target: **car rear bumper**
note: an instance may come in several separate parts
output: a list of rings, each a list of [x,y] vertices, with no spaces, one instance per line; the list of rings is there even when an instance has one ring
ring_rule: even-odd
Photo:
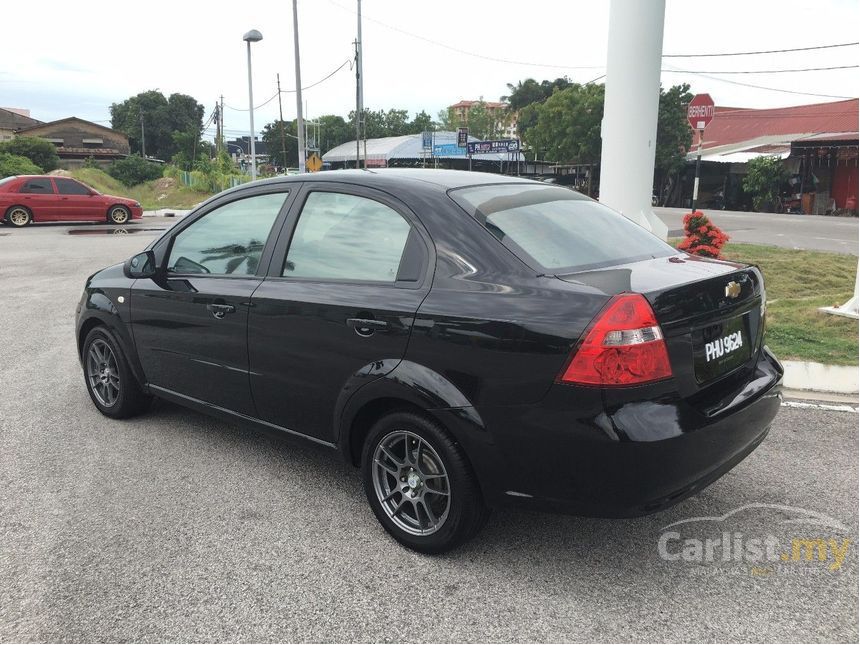
[[[779,408],[781,398],[782,366],[765,347],[753,371],[738,387],[720,393],[718,399],[690,401],[670,392],[643,387],[639,396],[626,395],[624,403],[618,403],[604,391],[556,385],[539,406],[486,408],[478,410],[493,439],[494,459],[476,462],[490,504],[511,503],[560,512],[603,517],[639,516],[665,508],[704,488],[738,464],[763,441]]]

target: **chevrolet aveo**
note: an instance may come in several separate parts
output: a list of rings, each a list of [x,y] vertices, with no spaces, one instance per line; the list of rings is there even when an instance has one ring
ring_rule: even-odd
[[[0,221],[20,228],[34,222],[60,222],[97,221],[121,225],[142,217],[141,204],[135,200],[103,194],[71,178],[46,176],[16,176],[0,179]]]
[[[395,170],[340,171],[257,182],[214,196],[139,254],[88,278],[77,312],[77,341],[87,389],[95,406],[108,417],[123,418],[143,412],[153,395],[273,433],[307,439],[360,468],[369,504],[382,526],[400,543],[423,552],[443,552],[476,535],[492,507],[508,504],[593,516],[629,517],[665,508],[702,489],[736,465],[763,440],[779,407],[783,369],[763,342],[766,291],[757,267],[684,255],[615,212],[571,190],[520,179],[457,171]]]

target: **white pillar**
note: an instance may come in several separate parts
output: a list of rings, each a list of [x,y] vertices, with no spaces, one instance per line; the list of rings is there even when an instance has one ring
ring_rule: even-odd
[[[602,143],[600,182],[600,201],[664,239],[669,229],[652,211],[651,202],[653,186],[665,4],[665,0],[611,0],[604,113],[601,131]]]

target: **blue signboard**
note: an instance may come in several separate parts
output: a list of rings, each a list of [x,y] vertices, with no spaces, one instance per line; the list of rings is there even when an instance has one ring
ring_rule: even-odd
[[[510,153],[514,153],[519,151],[519,141],[515,139],[507,139],[505,140],[497,140],[473,142],[468,143],[468,150],[469,154]]]
[[[424,131],[422,134],[422,147],[425,149],[429,149],[433,147],[432,140],[432,132]]]
[[[455,143],[448,144],[437,144],[433,146],[433,155],[437,157],[449,157],[453,156],[458,157],[465,157],[465,149],[460,147]]]

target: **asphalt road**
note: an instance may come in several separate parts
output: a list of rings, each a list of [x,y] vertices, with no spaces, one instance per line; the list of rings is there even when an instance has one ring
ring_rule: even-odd
[[[858,430],[857,413],[783,407],[768,438],[747,460],[704,492],[661,514],[630,520],[600,520],[498,510],[475,542],[440,558],[405,552],[384,533],[366,505],[357,471],[310,447],[278,441],[168,404],[157,404],[147,416],[119,423],[98,415],[84,389],[73,340],[74,308],[87,274],[140,250],[153,233],[68,235],[64,226],[0,229],[0,285],[2,289],[0,360],[0,640],[5,641],[700,641],[858,641]],[[779,505],[792,511],[747,507],[744,533],[761,537],[793,525],[803,538],[831,530],[783,522],[798,509],[840,522],[850,542],[845,558],[834,572],[821,563],[788,562],[785,570],[718,567],[659,558],[657,545],[664,526],[693,517],[716,516],[753,504]]]
[[[727,211],[705,209],[703,212],[709,216],[715,224],[729,234],[733,242],[773,245],[786,248],[827,251],[858,255],[858,218]],[[690,209],[670,208],[654,208],[655,213],[669,227],[670,235],[682,236],[682,217]]]

